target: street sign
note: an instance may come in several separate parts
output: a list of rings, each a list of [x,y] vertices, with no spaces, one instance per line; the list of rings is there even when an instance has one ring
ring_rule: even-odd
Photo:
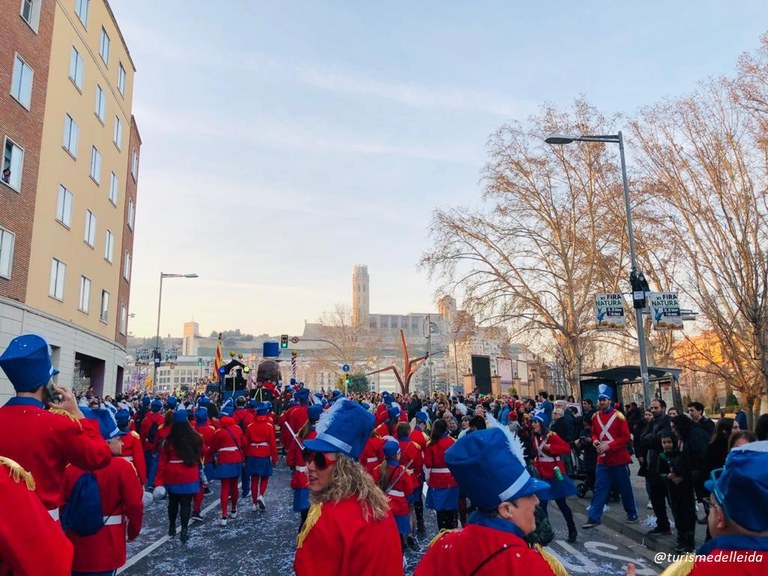
[[[658,330],[683,329],[683,321],[679,304],[678,294],[676,292],[658,293],[650,293],[650,300],[651,316],[654,327]]]
[[[300,338],[295,336],[291,338],[291,342],[294,344],[298,343],[300,340]]]
[[[346,373],[347,372],[349,372],[350,368],[351,367],[347,364],[345,364],[342,366],[342,370]]]
[[[624,299],[622,293],[599,293],[595,295],[596,327],[599,330],[615,330],[622,331],[625,327],[624,304]]]

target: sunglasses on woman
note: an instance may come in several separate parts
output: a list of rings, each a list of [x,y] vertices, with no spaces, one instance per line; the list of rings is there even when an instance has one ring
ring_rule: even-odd
[[[306,463],[313,462],[317,470],[321,471],[325,469],[336,462],[336,459],[331,459],[327,457],[326,453],[320,452],[315,452],[305,448],[303,452],[303,456]]]

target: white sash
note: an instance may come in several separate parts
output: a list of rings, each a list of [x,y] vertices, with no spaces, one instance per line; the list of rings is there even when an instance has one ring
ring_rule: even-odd
[[[609,429],[617,417],[619,412],[615,410],[611,416],[604,425],[598,414],[597,421],[601,428],[599,439],[602,441],[610,442],[615,441],[613,437],[610,433]]]
[[[535,439],[538,456],[540,462],[553,462],[557,460],[554,457],[547,455],[543,452],[543,447],[546,442],[540,440],[537,438]]]

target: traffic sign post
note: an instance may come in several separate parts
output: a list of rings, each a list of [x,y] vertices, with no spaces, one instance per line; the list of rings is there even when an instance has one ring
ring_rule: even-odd
[[[343,372],[347,373],[350,371],[350,367],[348,364],[344,364],[342,367]]]
[[[296,336],[295,336],[290,339],[291,343],[296,344],[300,341],[300,338]]]

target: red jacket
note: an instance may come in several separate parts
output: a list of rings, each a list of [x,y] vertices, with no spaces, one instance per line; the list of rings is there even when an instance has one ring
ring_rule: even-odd
[[[423,474],[424,458],[422,449],[415,443],[409,440],[399,440],[401,454],[400,459],[401,464],[409,469],[413,474],[415,480],[420,484],[423,480]]]
[[[410,435],[411,441],[415,443],[423,450],[425,449],[427,445],[429,440],[429,436],[419,428],[414,428]]]
[[[371,436],[368,440],[359,457],[359,461],[370,475],[373,476],[375,468],[384,461],[384,456],[383,447],[386,441],[378,436]]]
[[[212,443],[216,430],[213,426],[206,424],[205,425],[196,427],[195,429],[202,438],[203,444],[202,454],[204,463],[209,463],[213,461]]]
[[[147,474],[146,464],[141,440],[136,432],[132,432],[121,437],[121,440],[123,445],[121,457],[132,463],[143,487],[146,484]]]
[[[533,436],[533,450],[535,455],[534,466],[541,477],[545,480],[555,478],[555,467],[559,468],[563,475],[567,474],[564,463],[560,457],[570,453],[570,446],[554,432],[549,432],[546,437]]]
[[[126,534],[129,541],[135,539],[141,530],[143,518],[143,490],[133,465],[122,458],[114,457],[108,466],[94,472],[99,486],[105,525],[93,536],[80,536],[68,530],[67,535],[74,545],[74,558],[72,570],[86,572],[104,572],[119,569],[126,561]],[[85,472],[73,466],[68,466],[66,473],[64,487],[66,494],[70,494],[76,481]]]
[[[152,453],[156,453],[159,447],[158,438],[160,427],[162,427],[164,423],[164,416],[158,412],[148,412],[142,421],[140,429],[140,435],[142,442],[143,451],[151,451]],[[158,430],[153,441],[149,442],[147,438],[153,423],[157,423]]]
[[[45,410],[40,402],[31,398],[13,398],[0,409],[0,455],[12,459],[32,474],[36,485],[35,493],[47,510],[57,509],[65,502],[65,495],[62,489],[66,465],[70,463],[87,470],[94,470],[107,465],[112,459],[109,447],[101,436],[97,422],[89,419],[75,420],[71,417]]]
[[[232,417],[235,423],[245,432],[247,428],[254,420],[254,414],[245,408],[237,408],[234,412]]]
[[[294,406],[287,411],[286,422],[290,426],[294,433],[292,434],[286,430],[283,440],[285,446],[285,441],[289,444],[294,442],[293,435],[298,435],[303,426],[305,425],[308,420],[308,406]]]
[[[248,427],[246,431],[247,452],[247,456],[252,457],[267,457],[271,458],[273,465],[277,463],[278,459],[276,446],[275,431],[270,418],[266,415],[256,417],[256,418]]]
[[[286,463],[293,471],[290,486],[293,490],[308,488],[309,484],[308,471],[306,463],[301,449],[296,442],[293,442],[286,455]],[[307,433],[303,440],[315,438],[317,435],[316,431],[312,430]]]
[[[63,533],[59,524],[53,520],[39,499],[27,485],[23,476],[29,475],[17,464],[8,460],[0,460],[0,551],[0,576],[25,575],[69,576],[72,570],[73,546]],[[23,475],[15,481],[10,472]],[[40,543],[45,544],[45,550],[41,549]]]
[[[631,441],[631,437],[628,425],[623,414],[615,409],[611,409],[607,413],[599,410],[592,416],[592,441],[608,442],[608,450],[602,454],[598,454],[597,463],[612,466],[629,464],[632,460],[627,448]]]
[[[470,523],[461,530],[445,532],[434,541],[415,569],[414,576],[462,576],[470,574],[478,576],[493,576],[501,574],[512,576],[525,576],[530,575],[543,576],[555,574],[539,550],[529,547],[526,541],[514,533]]]
[[[418,482],[411,473],[400,464],[395,467],[389,467],[389,479],[387,485],[384,489],[390,503],[390,508],[394,516],[404,516],[409,514],[409,506],[407,499],[418,486]],[[381,466],[374,470],[374,479],[378,485],[381,476]]]
[[[445,460],[445,451],[453,445],[455,441],[452,437],[445,435],[436,443],[428,445],[424,453],[424,466],[430,470],[428,482],[428,486],[434,488],[451,488],[459,486],[448,469]]]
[[[155,481],[155,486],[162,486],[170,484],[185,484],[199,482],[199,469],[197,461],[192,465],[188,465],[184,464],[180,457],[176,452],[173,447],[168,444],[161,449],[157,473]]]
[[[294,562],[295,576],[359,576],[373,573],[377,576],[403,576],[402,557],[400,553],[400,539],[393,515],[389,512],[386,517],[378,521],[364,520],[362,506],[355,495],[337,502],[327,502],[321,505],[319,516],[315,516],[315,504],[310,510],[308,518],[298,538]]]
[[[240,463],[244,461],[245,447],[245,437],[239,427],[234,422],[231,417],[224,416],[221,420],[222,422],[222,428],[216,431],[211,446],[212,451],[216,456],[218,463],[223,464]]]

